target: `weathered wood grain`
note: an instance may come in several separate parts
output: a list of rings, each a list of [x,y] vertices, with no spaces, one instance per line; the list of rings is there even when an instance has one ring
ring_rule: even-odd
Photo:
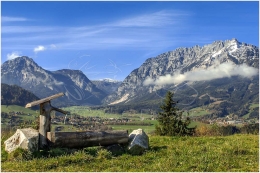
[[[47,138],[50,146],[55,147],[59,147],[78,148],[96,146],[106,146],[116,144],[124,144],[128,143],[129,136],[128,135],[128,131],[126,130],[117,130],[115,131],[96,131],[76,132],[47,132]]]
[[[60,93],[53,95],[40,100],[35,101],[27,104],[25,107],[26,108],[28,108],[36,105],[40,105],[42,103],[47,102],[51,100],[59,97],[64,96],[64,93]]]

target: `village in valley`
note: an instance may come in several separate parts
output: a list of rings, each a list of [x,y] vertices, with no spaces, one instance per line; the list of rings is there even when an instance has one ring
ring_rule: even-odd
[[[128,130],[130,129],[134,129],[137,127],[149,127],[149,132],[153,132],[150,129],[154,128],[155,124],[157,124],[157,114],[153,113],[152,115],[148,114],[138,114],[135,110],[126,111],[121,114],[117,114],[105,113],[105,111],[99,110],[91,110],[87,107],[80,106],[75,108],[63,108],[66,110],[73,110],[77,109],[82,111],[78,113],[71,112],[66,115],[64,115],[58,112],[52,111],[51,116],[51,123],[52,131],[74,131],[97,130],[113,130],[116,126],[116,128]],[[210,118],[206,116],[189,116],[192,122],[207,124],[216,124],[220,126],[224,126],[231,125],[240,126],[250,124],[259,123],[259,119],[255,118],[242,118],[232,114],[224,117],[218,117]],[[24,125],[28,125],[32,124],[39,115],[39,111],[36,110],[31,113],[26,113],[22,111],[18,111],[2,112],[2,120],[1,125],[8,129],[19,127],[24,124]],[[183,119],[187,118],[187,114],[183,114]]]

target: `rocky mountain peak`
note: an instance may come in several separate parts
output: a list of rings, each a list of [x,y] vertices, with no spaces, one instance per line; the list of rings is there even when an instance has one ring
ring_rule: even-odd
[[[134,70],[128,75],[120,86],[115,93],[107,97],[105,100],[106,103],[113,103],[122,98],[126,98],[125,96],[127,95],[127,99],[122,99],[128,102],[132,99],[141,97],[143,95],[147,95],[146,93],[153,93],[164,86],[156,86],[152,87],[144,86],[143,83],[145,80],[149,78],[154,80],[161,76],[172,75],[178,73],[183,74],[187,72],[193,71],[197,71],[202,69],[206,69],[213,66],[217,63],[225,63],[229,62],[236,65],[243,64],[255,68],[259,68],[259,49],[255,46],[240,42],[236,39],[230,39],[232,40],[220,41],[216,41],[210,44],[205,45],[201,47],[196,45],[192,47],[184,47],[178,48],[174,50],[163,53],[155,57],[147,59],[140,67]]]
[[[34,62],[34,61],[33,59],[26,56],[20,56],[22,57],[18,57],[14,59],[7,61],[5,62],[9,65],[25,65],[23,66],[27,65],[27,66],[31,64],[32,65],[37,65],[38,67],[38,64]]]
[[[107,94],[111,94],[116,91],[119,86],[120,86],[122,82],[121,81],[113,80],[115,79],[106,78],[105,79],[95,80],[90,81],[97,86],[96,87],[100,89],[101,90],[105,91]]]
[[[99,90],[80,70],[76,70],[64,69],[56,71],[49,71],[42,68],[29,57],[24,56],[11,60],[7,61],[1,65],[1,71],[2,69],[1,78],[1,82],[12,85],[15,84],[21,87],[30,91],[40,98],[43,98],[60,92],[64,92],[67,98],[61,98],[62,102],[58,101],[60,105],[69,105],[92,104],[100,104],[101,99],[103,99],[106,95],[103,91]]]
[[[11,60],[9,60],[3,63],[1,67],[1,72],[4,74],[10,72],[14,72],[14,70],[25,71],[29,72],[36,71],[41,71],[43,70],[37,63],[33,61],[33,59],[26,56],[22,56]]]

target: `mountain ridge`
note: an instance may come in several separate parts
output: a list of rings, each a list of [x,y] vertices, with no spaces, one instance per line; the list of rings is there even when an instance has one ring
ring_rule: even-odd
[[[208,44],[201,47],[199,46],[195,46],[188,48],[178,48],[172,51],[169,51],[152,58],[148,58],[139,68],[133,70],[125,79],[119,87],[116,92],[106,97],[103,101],[108,104],[113,105],[113,103],[118,104],[128,104],[142,102],[142,101],[149,102],[150,99],[161,100],[164,96],[166,90],[181,91],[174,85],[186,85],[186,89],[181,89],[192,95],[196,95],[196,91],[191,88],[197,84],[196,80],[192,81],[193,74],[197,74],[197,77],[205,76],[210,69],[212,76],[214,76],[214,72],[218,74],[224,74],[211,80],[208,79],[203,81],[205,83],[205,87],[214,82],[215,88],[211,90],[217,89],[217,86],[224,88],[228,87],[228,83],[221,83],[221,79],[227,78],[226,82],[233,81],[230,83],[234,84],[236,80],[244,80],[244,77],[235,77],[238,72],[239,75],[239,70],[247,71],[248,69],[252,71],[252,75],[257,75],[259,67],[259,51],[258,47],[248,44],[239,42],[236,38],[231,40],[221,41],[216,41],[211,44]],[[258,85],[257,77],[251,78],[252,85]],[[150,79],[150,85],[144,85],[144,82]],[[179,79],[180,83],[173,82],[173,79]],[[230,71],[225,72],[223,67],[227,67]],[[188,81],[180,80],[181,78],[188,79]],[[247,92],[245,88],[242,92]],[[258,95],[258,91],[253,93]],[[247,85],[251,85],[250,81]],[[198,95],[197,99],[202,95]]]
[[[63,69],[55,71],[50,71],[46,70],[41,67],[29,57],[24,56],[20,57],[7,61],[1,65],[1,78],[3,83],[11,84],[15,84],[21,87],[30,91],[40,98],[42,98],[61,92],[65,92],[65,96],[57,99],[53,101],[60,106],[75,105],[83,105],[81,104],[90,105],[98,105],[102,99],[107,95],[95,86],[81,71],[77,70]]]
[[[145,108],[152,108],[159,104],[168,90],[174,91],[176,99],[180,100],[180,109],[187,109],[206,104],[211,110],[216,109],[221,113],[214,111],[210,113],[222,116],[227,114],[234,113],[241,115],[246,113],[249,102],[257,102],[259,93],[258,89],[259,83],[258,79],[259,59],[259,48],[250,44],[240,42],[236,39],[231,40],[217,41],[203,46],[183,47],[163,53],[155,57],[149,58],[138,68],[134,69],[121,83],[110,79],[96,80],[90,80],[79,70],[62,69],[55,71],[44,70],[30,58],[26,57],[21,57],[3,63],[1,67],[2,73],[1,72],[2,82],[10,84],[16,84],[31,91],[41,98],[44,97],[43,93],[48,96],[58,92],[64,92],[66,96],[54,102],[59,105],[64,102],[68,105],[99,105],[103,104],[108,105],[146,105]]]

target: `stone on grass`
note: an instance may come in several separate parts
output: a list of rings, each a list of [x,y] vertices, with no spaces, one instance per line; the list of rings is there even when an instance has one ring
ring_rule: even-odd
[[[119,144],[115,144],[107,146],[104,148],[106,149],[112,153],[112,155],[119,156],[117,155],[122,155],[125,151],[123,147]]]
[[[143,152],[149,148],[149,138],[146,134],[142,129],[138,129],[136,130],[135,130],[131,133],[129,135],[129,141],[128,150],[131,154],[135,155],[139,155],[143,153]]]
[[[5,146],[5,150],[9,153],[10,153],[18,148],[21,148],[33,152],[38,150],[39,134],[37,130],[30,128],[25,128],[23,129],[17,129],[16,133],[4,142]]]

